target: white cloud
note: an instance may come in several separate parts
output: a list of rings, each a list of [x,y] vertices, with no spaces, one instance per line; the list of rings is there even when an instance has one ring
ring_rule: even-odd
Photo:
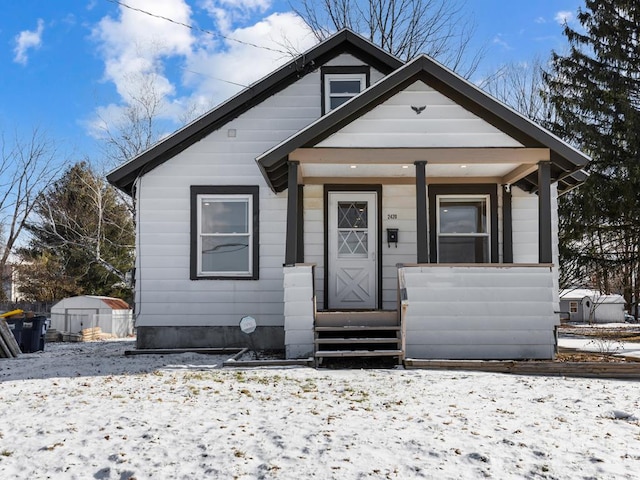
[[[187,61],[185,82],[194,87],[194,98],[208,99],[209,105],[216,104],[225,100],[242,88],[232,83],[246,86],[258,80],[291,59],[292,55],[306,50],[317,42],[302,20],[293,13],[275,13],[249,27],[237,29],[229,33],[229,37],[237,41],[229,40],[225,41],[223,50],[202,50],[195,52]],[[251,45],[258,45],[265,48],[260,49]],[[222,83],[219,79],[228,81]],[[199,74],[192,74],[193,70]]]
[[[24,65],[28,64],[28,51],[31,49],[39,49],[42,43],[42,36],[44,29],[44,23],[42,19],[38,19],[37,27],[35,31],[26,30],[21,32],[15,37],[16,45],[14,49],[15,56],[14,57],[14,62]]]
[[[555,14],[554,19],[556,22],[562,25],[566,23],[568,23],[573,20],[573,12],[569,11],[560,11]]]
[[[93,32],[94,38],[98,40],[105,63],[105,79],[114,83],[120,96],[126,101],[130,99],[131,94],[140,88],[139,82],[145,82],[145,75],[156,75],[163,78],[158,79],[158,86],[162,86],[162,93],[167,94],[173,91],[170,81],[162,76],[162,59],[178,55],[189,55],[194,39],[190,29],[158,17],[166,17],[185,24],[190,22],[191,8],[182,0],[155,0],[151,2],[143,0],[132,0],[127,3],[133,7],[148,11],[152,16],[120,6],[120,16],[117,20],[110,17],[103,18]]]
[[[534,23],[538,24],[542,24],[546,23],[546,19],[544,17],[540,16],[541,17],[537,17],[534,21]]]
[[[215,24],[201,27],[220,34],[213,35],[121,7],[117,18],[104,17],[92,32],[104,61],[104,81],[114,83],[121,101],[97,108],[94,117],[85,123],[90,134],[99,138],[106,123],[113,125],[126,113],[129,105],[150,92],[162,101],[156,113],[160,119],[173,122],[175,129],[188,117],[193,118],[195,113],[202,113],[236,93],[243,87],[257,80],[291,59],[292,53],[300,53],[316,43],[315,38],[299,17],[292,13],[275,13],[254,22],[249,18],[239,21],[243,11],[258,11],[258,16],[271,5],[269,0],[207,0],[201,4]],[[186,0],[129,0],[131,6],[193,26],[192,12]]]
[[[492,40],[492,44],[497,45],[501,47],[505,50],[511,50],[514,48],[504,39],[504,35],[500,34],[497,34]]]

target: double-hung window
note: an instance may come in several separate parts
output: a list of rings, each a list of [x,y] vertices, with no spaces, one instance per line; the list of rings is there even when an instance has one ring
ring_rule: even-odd
[[[490,223],[489,219],[490,205],[489,195],[476,195],[460,196],[438,195],[437,200],[438,205],[437,212],[437,250],[439,263],[490,263]]]
[[[361,92],[365,88],[366,82],[365,74],[356,74],[354,75],[340,74],[325,75],[325,111],[327,112],[336,108]]]
[[[338,107],[353,97],[357,95],[369,85],[369,67],[363,66],[340,66],[330,67],[322,67],[322,91],[323,95],[322,112],[324,114]]]
[[[193,279],[208,278],[257,278],[258,270],[258,219],[258,187],[237,186],[203,187],[192,187],[192,256],[191,275]]]

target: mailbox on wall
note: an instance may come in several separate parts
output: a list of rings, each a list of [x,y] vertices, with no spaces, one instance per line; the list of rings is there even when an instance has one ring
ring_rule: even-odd
[[[398,243],[398,229],[396,228],[388,228],[386,229],[387,233],[387,239],[388,247],[390,248],[392,243],[394,243],[397,249]]]

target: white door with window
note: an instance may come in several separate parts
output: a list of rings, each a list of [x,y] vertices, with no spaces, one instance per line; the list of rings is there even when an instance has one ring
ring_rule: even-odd
[[[373,192],[329,192],[328,198],[328,307],[332,309],[375,309],[377,305],[377,254],[376,250],[377,228],[377,194]]]

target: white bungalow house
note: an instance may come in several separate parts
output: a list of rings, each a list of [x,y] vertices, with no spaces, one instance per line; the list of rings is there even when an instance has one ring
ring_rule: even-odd
[[[246,339],[238,326],[241,317],[254,316],[258,325],[252,339],[258,348],[284,348],[289,358],[305,356],[383,355],[420,358],[485,359],[553,358],[555,345],[554,328],[559,322],[557,267],[557,196],[583,182],[586,156],[425,55],[405,64],[349,30],[342,30],[109,174],[109,181],[135,198],[137,234],[135,309],[138,348],[244,346]]]

